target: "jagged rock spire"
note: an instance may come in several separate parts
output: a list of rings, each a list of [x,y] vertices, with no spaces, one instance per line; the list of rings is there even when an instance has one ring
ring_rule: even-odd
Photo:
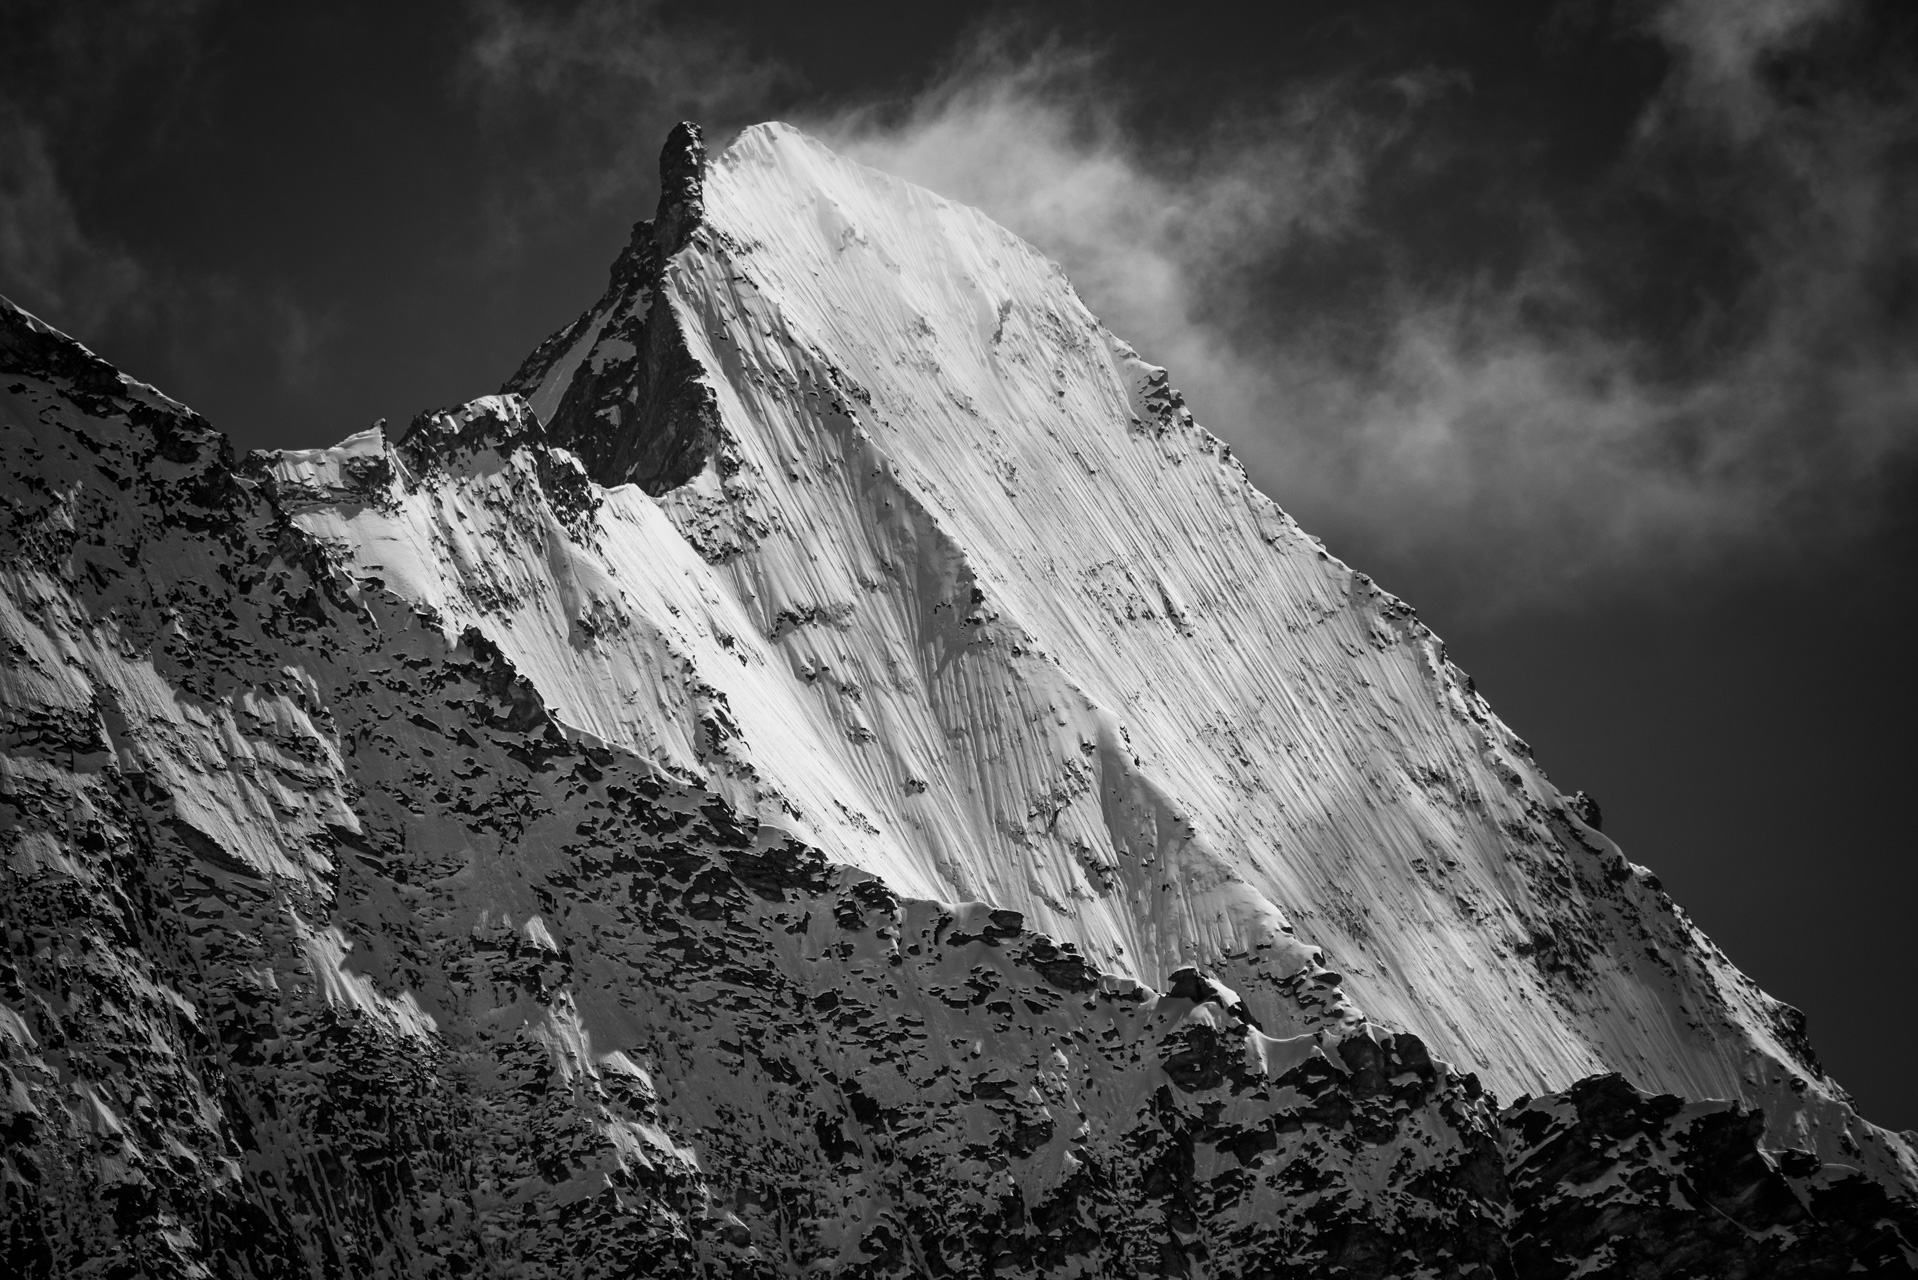
[[[707,162],[707,152],[701,129],[695,122],[681,121],[669,132],[659,159],[660,199],[654,222],[654,238],[662,254],[669,256],[681,250],[704,214],[704,185]]]
[[[660,200],[653,220],[635,225],[631,241],[612,268],[608,289],[592,309],[541,345],[503,389],[526,396],[553,441],[577,453],[595,480],[606,485],[634,482],[653,493],[664,492],[687,482],[705,467],[719,436],[712,398],[669,305],[658,302],[658,288],[666,261],[685,249],[704,217],[707,152],[699,125],[683,120],[670,131],[660,157]]]

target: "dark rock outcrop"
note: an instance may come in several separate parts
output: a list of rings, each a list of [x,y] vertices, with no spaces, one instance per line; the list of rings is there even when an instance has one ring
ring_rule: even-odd
[[[561,362],[571,357],[577,369],[546,424],[551,439],[580,456],[591,478],[603,485],[634,483],[654,495],[678,488],[705,469],[720,447],[720,428],[712,390],[686,344],[673,308],[661,300],[659,284],[667,263],[693,237],[702,217],[706,150],[698,127],[686,122],[674,127],[660,158],[660,202],[654,219],[635,224],[629,244],[613,265],[608,289],[594,309],[540,345],[503,389],[530,395]]]
[[[1522,1280],[1573,1277],[1709,1276],[1740,1280],[1850,1275],[1912,1275],[1911,1253],[1918,1244],[1918,1208],[1846,1166],[1824,1164],[1806,1152],[1766,1150],[1762,1116],[1728,1102],[1689,1103],[1675,1096],[1642,1094],[1617,1074],[1589,1078],[1558,1094],[1523,1102],[1505,1113],[1506,1170],[1511,1200],[1511,1271]]]

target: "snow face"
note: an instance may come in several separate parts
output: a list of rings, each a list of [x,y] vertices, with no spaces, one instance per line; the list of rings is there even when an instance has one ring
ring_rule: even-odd
[[[620,493],[595,494],[516,396],[423,417],[395,448],[369,433],[330,450],[240,461],[206,425],[16,312],[0,311],[0,456],[8,480],[0,623],[5,968],[0,970],[0,1158],[11,1275],[423,1276],[1129,1274],[1183,1260],[1321,1259],[1347,1246],[1486,1264],[1503,1255],[1497,1114],[1482,1088],[1432,1059],[1419,1038],[1367,1027],[1342,1039],[1265,1034],[1235,992],[1186,970],[1161,993],[1099,970],[1002,907],[908,899],[729,801],[705,776],[754,791],[741,725],[672,651],[728,653],[713,633],[740,622],[655,507],[623,562],[592,548],[621,538]],[[571,624],[554,645],[588,649],[643,623],[641,605],[684,624],[641,645],[656,654],[646,693],[677,693],[633,718],[661,726],[648,754],[619,749],[552,715],[539,688],[458,607],[537,626]]]
[[[1851,1113],[1787,1010],[1759,992],[1546,779],[1407,607],[1337,561],[1256,490],[1155,369],[1097,324],[1053,264],[981,216],[763,125],[705,169],[695,134],[669,144],[662,217],[638,228],[602,299],[533,355],[506,392],[322,449],[240,459],[204,422],[21,313],[1,306],[0,833],[10,956],[0,989],[7,1212],[29,1275],[118,1266],[150,1274],[1135,1274],[1487,1274],[1523,1253],[1533,1274],[1571,1274],[1627,1236],[1901,1266],[1918,1240],[1910,1149]]]
[[[1407,606],[1340,562],[1251,485],[1227,447],[1195,424],[1164,374],[1097,323],[1055,264],[977,212],[838,157],[788,126],[751,128],[713,166],[704,186],[705,222],[661,268],[657,290],[710,387],[720,426],[705,470],[654,499],[615,487],[608,511],[658,510],[682,537],[669,554],[648,536],[647,557],[701,553],[700,596],[729,610],[688,660],[736,708],[755,786],[739,796],[909,895],[1000,904],[1079,946],[1103,968],[1155,985],[1181,965],[1201,965],[1234,983],[1267,1025],[1304,1026],[1364,1013],[1423,1034],[1506,1096],[1550,1091],[1608,1069],[1655,1090],[1762,1105],[1778,1138],[1839,1131],[1837,1094],[1798,1045],[1794,1014],[1759,991],[1554,787]],[[640,661],[616,643],[559,652],[506,619],[481,623],[553,696],[557,715],[614,741],[651,751],[653,711],[613,724],[597,688],[622,688]],[[1347,1011],[1302,1010],[1283,989],[1314,955],[1341,975]],[[573,360],[616,365],[628,350],[582,340]],[[592,430],[618,432],[634,410],[596,417]]]

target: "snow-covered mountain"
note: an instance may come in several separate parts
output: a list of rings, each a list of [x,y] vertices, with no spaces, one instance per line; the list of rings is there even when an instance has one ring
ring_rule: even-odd
[[[18,1275],[1824,1275],[1918,1264],[1918,1139],[1867,1124],[1815,1062],[1800,1015],[1758,991],[1598,829],[1594,806],[1558,792],[1407,606],[1339,562],[1261,493],[1152,366],[1092,317],[1055,264],[984,217],[766,124],[709,164],[690,126],[667,141],[659,216],[638,226],[600,301],[536,351],[502,392],[321,450],[239,456],[201,419],[14,308],[0,313],[4,924],[0,1006],[7,1260]]]

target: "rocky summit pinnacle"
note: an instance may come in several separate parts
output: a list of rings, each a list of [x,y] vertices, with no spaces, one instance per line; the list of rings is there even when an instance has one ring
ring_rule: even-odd
[[[701,130],[695,123],[683,122],[671,129],[660,158],[659,171],[661,195],[654,223],[656,241],[662,254],[668,257],[680,251],[704,214],[704,188],[707,154]]]
[[[1798,1012],[1764,995],[1601,830],[1593,801],[1559,792],[1409,607],[1339,561],[1259,491],[1156,368],[1092,317],[1055,264],[977,212],[841,158],[786,125],[755,126],[709,162],[697,128],[680,125],[662,154],[660,210],[636,228],[600,299],[536,350],[499,392],[321,449],[238,455],[206,421],[12,306],[0,308],[0,842],[8,948],[0,975],[1,1247],[6,1275],[1604,1277],[1902,1275],[1918,1261],[1918,1138],[1872,1126],[1819,1066]]]

